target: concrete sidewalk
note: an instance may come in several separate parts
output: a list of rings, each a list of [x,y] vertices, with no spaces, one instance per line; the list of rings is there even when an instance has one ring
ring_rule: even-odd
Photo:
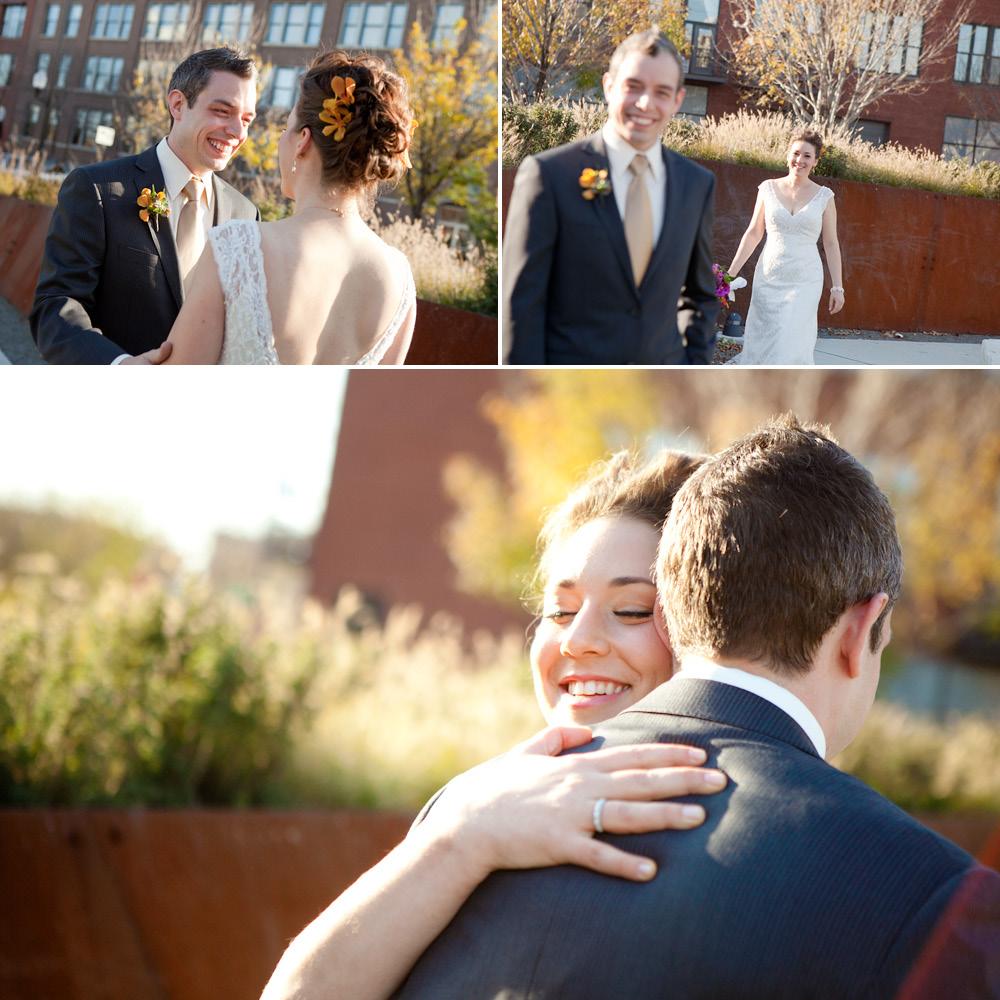
[[[820,337],[814,355],[815,363],[820,366],[926,366],[930,367],[977,366],[1000,363],[993,349],[1000,348],[1000,339],[988,341],[989,347],[984,347],[984,338],[970,338],[961,342],[956,338],[932,338],[906,339],[827,337]]]

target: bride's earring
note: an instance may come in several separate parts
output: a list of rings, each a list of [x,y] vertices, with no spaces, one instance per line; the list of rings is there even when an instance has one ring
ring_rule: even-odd
[[[294,175],[296,173],[297,167],[297,157],[293,159],[293,165],[291,173]]]

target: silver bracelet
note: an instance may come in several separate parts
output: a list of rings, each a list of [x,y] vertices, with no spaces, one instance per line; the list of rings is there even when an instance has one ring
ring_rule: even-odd
[[[844,287],[834,286],[829,290],[832,292],[839,292],[843,294],[845,291]]]

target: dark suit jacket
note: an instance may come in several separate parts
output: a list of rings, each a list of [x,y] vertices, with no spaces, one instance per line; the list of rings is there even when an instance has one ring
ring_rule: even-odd
[[[969,855],[921,825],[859,781],[820,760],[802,729],[785,713],[754,694],[709,681],[677,677],[598,729],[597,746],[673,740],[702,747],[731,780],[724,793],[702,799],[708,819],[698,830],[606,838],[624,849],[657,859],[660,871],[650,884],[636,884],[573,867],[495,873],[480,886],[413,969],[399,997],[444,1000],[571,998],[575,1000],[690,998],[832,998],[982,998],[1000,992],[1000,875],[977,866]],[[909,973],[911,993],[897,993]]]
[[[159,346],[167,337],[183,301],[176,249],[168,218],[142,223],[137,202],[141,189],[155,185],[160,191],[165,184],[154,146],[143,153],[76,169],[64,181],[46,240],[44,256],[29,324],[41,354],[49,363],[108,364],[123,353],[136,355]],[[223,180],[213,176],[214,226],[233,218],[252,219],[260,217],[252,203]]]
[[[612,192],[589,201],[583,199],[578,179],[584,168],[607,169],[608,163],[604,141],[599,134],[526,159],[519,168],[510,201],[503,246],[505,341],[510,344],[510,364],[708,364],[712,360],[718,304],[711,270],[714,174],[661,146],[667,177],[663,228],[640,286],[635,285],[622,221]]]

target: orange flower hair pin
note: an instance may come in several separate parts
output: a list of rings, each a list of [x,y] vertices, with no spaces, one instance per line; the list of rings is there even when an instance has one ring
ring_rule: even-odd
[[[344,138],[347,125],[353,120],[353,113],[347,108],[355,103],[354,92],[356,81],[349,77],[334,76],[331,81],[331,87],[334,97],[324,100],[323,110],[319,115],[320,122],[327,123],[323,130],[323,135],[328,136],[332,134],[335,141],[340,141]]]

